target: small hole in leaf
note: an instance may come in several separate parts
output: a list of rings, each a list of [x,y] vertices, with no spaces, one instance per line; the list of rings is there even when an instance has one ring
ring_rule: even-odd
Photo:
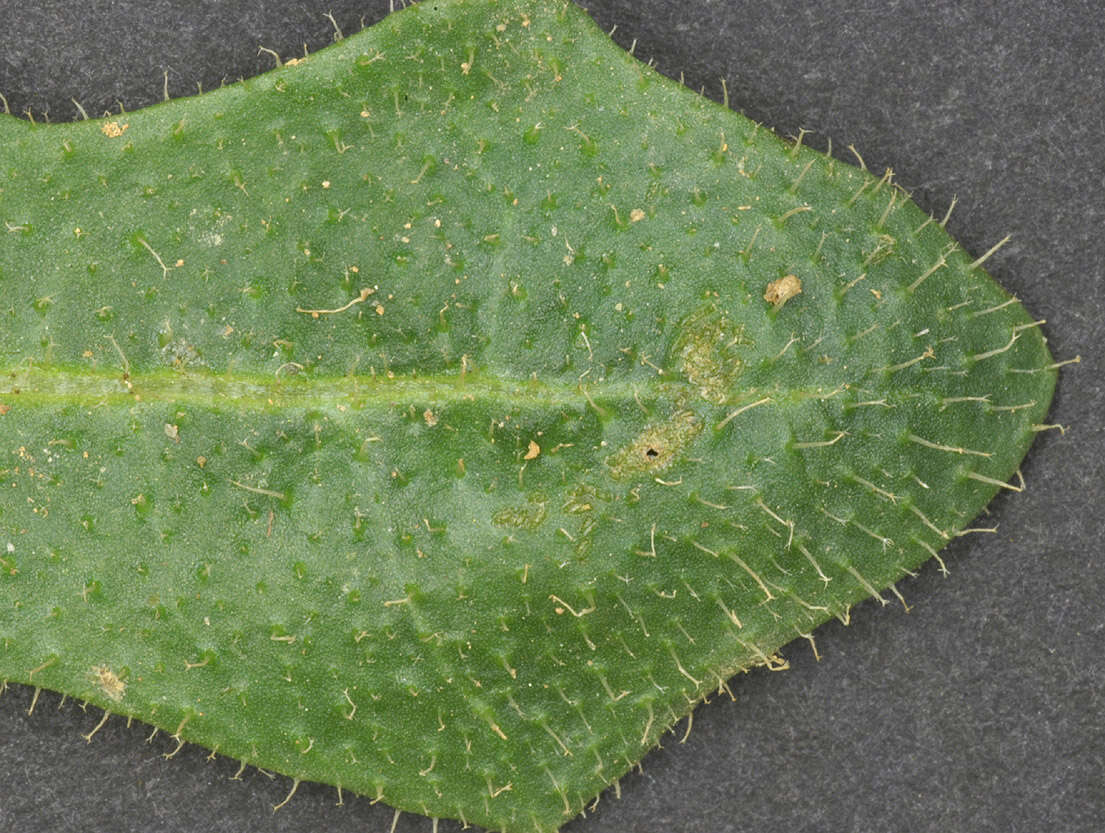
[[[654,458],[659,456],[660,452],[656,449],[650,446],[645,452],[645,456],[649,458]]]

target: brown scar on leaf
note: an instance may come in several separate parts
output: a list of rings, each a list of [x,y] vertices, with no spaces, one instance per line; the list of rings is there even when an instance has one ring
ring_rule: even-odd
[[[791,273],[781,278],[771,282],[767,285],[763,299],[774,305],[776,309],[781,308],[788,300],[802,293],[802,285],[800,279]]]
[[[541,451],[539,444],[532,440],[528,443],[528,449],[523,458],[525,460],[531,460],[540,455]]]
[[[117,674],[108,667],[102,665],[93,667],[90,672],[92,680],[99,689],[110,699],[115,702],[120,702],[125,694],[126,684]]]

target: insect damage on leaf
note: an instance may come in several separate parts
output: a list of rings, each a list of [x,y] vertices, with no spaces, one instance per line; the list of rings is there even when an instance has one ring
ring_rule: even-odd
[[[629,475],[661,471],[675,462],[703,427],[692,411],[680,411],[664,422],[648,425],[630,442],[607,459],[607,464],[614,479],[621,479]]]
[[[1045,417],[1057,373],[1039,324],[959,247],[891,181],[794,144],[658,75],[615,47],[576,6],[562,0],[439,0],[410,7],[318,54],[242,84],[108,120],[38,126],[0,115],[0,287],[5,305],[0,344],[0,679],[58,690],[294,780],[321,780],[409,810],[517,833],[553,832],[627,771],[691,708],[741,669],[785,667],[781,646],[893,584],[934,555],[1001,489],[1022,489],[1016,470]]]

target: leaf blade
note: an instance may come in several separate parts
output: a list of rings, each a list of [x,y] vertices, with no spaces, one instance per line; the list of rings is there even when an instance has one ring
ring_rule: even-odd
[[[294,176],[263,156],[251,166],[255,114],[245,100],[294,77],[304,103],[319,91],[289,71],[196,107],[185,120],[202,122],[174,180],[200,170],[202,222],[189,225],[194,206],[124,156],[172,130],[171,105],[117,135],[134,149],[98,148],[88,168],[129,197],[101,229],[72,217],[118,265],[77,290],[70,283],[77,255],[49,276],[29,266],[57,259],[55,252],[23,249],[4,274],[25,275],[4,354],[34,359],[29,370],[13,364],[21,394],[1,427],[12,466],[22,470],[15,496],[5,500],[8,531],[38,529],[44,496],[103,491],[87,530],[84,514],[53,498],[52,524],[99,539],[74,538],[84,564],[69,587],[38,567],[61,607],[114,603],[103,613],[83,615],[79,629],[174,616],[188,625],[141,638],[114,658],[83,658],[67,667],[41,620],[4,621],[27,649],[5,668],[95,697],[106,676],[95,668],[129,669],[128,696],[138,698],[139,675],[171,675],[135,710],[196,741],[282,770],[337,782],[400,804],[500,825],[539,827],[574,811],[694,699],[731,672],[767,659],[802,625],[833,614],[929,555],[920,542],[898,557],[885,529],[907,515],[930,548],[959,523],[958,506],[982,506],[1030,442],[1029,416],[1046,410],[1045,383],[1032,408],[958,417],[953,434],[930,430],[946,399],[983,395],[991,366],[1034,370],[1051,362],[1019,306],[1006,307],[1004,328],[971,327],[938,355],[922,335],[965,296],[979,314],[1006,301],[939,233],[934,243],[888,234],[877,223],[897,192],[838,163],[838,181],[819,166],[822,211],[790,213],[806,202],[780,186],[793,182],[810,156],[791,157],[773,137],[699,102],[672,129],[668,104],[685,96],[592,37],[589,72],[561,102],[527,111],[525,82],[540,72],[572,77],[526,42],[537,60],[513,69],[522,91],[506,106],[507,94],[494,71],[474,84],[485,121],[459,117],[437,152],[381,150],[410,139],[391,136],[371,153],[353,143],[348,122],[322,125],[309,139],[297,128],[273,127],[269,144],[308,158]],[[330,675],[320,709],[306,718],[295,696],[277,696],[280,673],[326,679],[328,655],[376,666],[365,679],[392,711],[433,737],[459,723],[450,748],[380,737],[372,766],[358,746],[354,768],[403,772],[387,782],[351,779],[347,734],[333,729],[359,704],[361,720],[374,719],[356,687]],[[147,543],[171,531],[175,503],[203,520],[176,534],[186,564],[162,564],[161,588],[191,588],[150,606],[126,568],[109,566],[119,540]],[[250,718],[230,727],[235,709],[195,710],[191,693],[234,692],[235,674],[219,655],[245,637],[225,622],[215,637],[199,637],[220,609],[250,625]],[[644,87],[637,111],[650,112],[648,162],[618,180],[617,169],[640,154],[625,134],[632,112],[609,114],[586,95],[596,65],[614,75],[614,89]],[[991,469],[963,469],[937,504],[906,502],[898,482],[944,483],[948,459],[978,456],[947,449],[984,451]],[[806,215],[851,207],[863,240],[844,242],[849,225],[822,248],[833,267],[805,268],[822,235]],[[484,45],[496,17],[438,47],[468,79],[490,57]],[[372,190],[361,209],[326,198],[353,185],[320,161],[364,152],[370,167],[354,169]],[[221,552],[211,576],[199,557],[207,528],[235,529],[251,552]],[[341,225],[396,193],[405,210],[376,209],[353,262]],[[456,152],[469,144],[460,184],[453,183],[451,213],[426,211]],[[769,283],[803,265],[803,292],[772,309],[760,299]],[[339,591],[355,577],[372,626],[353,631]],[[357,635],[395,629],[402,650],[386,665]],[[246,611],[229,589],[252,585],[251,568],[281,558]],[[463,571],[451,584],[430,566],[443,534]],[[369,116],[393,106],[397,124],[416,105],[383,83]],[[317,72],[322,87],[353,71],[319,55],[300,68]],[[692,564],[695,578],[640,572],[640,559]],[[417,698],[450,683],[455,714],[428,711]],[[726,148],[725,128],[750,133],[755,166]],[[905,202],[887,217],[891,229],[911,231],[925,219]],[[279,722],[259,756],[250,749],[248,726]],[[567,690],[528,702],[523,683],[552,680]],[[210,250],[227,244],[244,265],[224,275]],[[875,285],[875,268],[896,257],[913,268]],[[56,181],[20,196],[29,207],[65,192]],[[30,224],[33,236],[70,219],[50,208]],[[511,778],[521,750],[541,750],[525,778]],[[463,748],[470,739],[479,758],[502,766],[471,773]],[[30,475],[69,441],[76,457]],[[359,552],[375,565],[355,576],[341,556]],[[448,799],[432,793],[436,772],[455,776]],[[1015,436],[1001,451],[988,451],[995,424]],[[848,590],[818,604],[825,574]],[[49,551],[51,536],[26,540],[33,559]],[[548,630],[564,635],[565,655],[546,646]],[[556,169],[557,177],[530,176],[529,161]],[[858,563],[838,554],[852,547],[877,556]],[[59,151],[45,130],[37,160]],[[385,344],[365,373],[365,344]],[[43,346],[44,321],[66,337]],[[474,628],[489,645],[465,655]],[[476,680],[461,681],[457,665],[481,668]],[[636,663],[632,646],[643,638],[653,649]],[[151,205],[165,205],[167,223],[151,223]],[[343,622],[331,641],[316,621]],[[465,563],[461,551],[488,553],[485,563]],[[666,216],[678,233],[651,236]],[[121,447],[124,477],[107,467]],[[704,636],[728,628],[724,643],[708,645]],[[403,43],[435,39],[403,29]],[[448,518],[430,517],[426,507],[448,507]],[[270,226],[286,233],[266,250]],[[756,170],[752,191],[735,187]]]

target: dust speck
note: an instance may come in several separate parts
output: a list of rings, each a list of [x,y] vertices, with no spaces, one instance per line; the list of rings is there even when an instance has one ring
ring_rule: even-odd
[[[776,308],[780,308],[789,300],[802,292],[801,280],[791,273],[779,279],[771,282],[767,285],[763,299],[773,304]]]

